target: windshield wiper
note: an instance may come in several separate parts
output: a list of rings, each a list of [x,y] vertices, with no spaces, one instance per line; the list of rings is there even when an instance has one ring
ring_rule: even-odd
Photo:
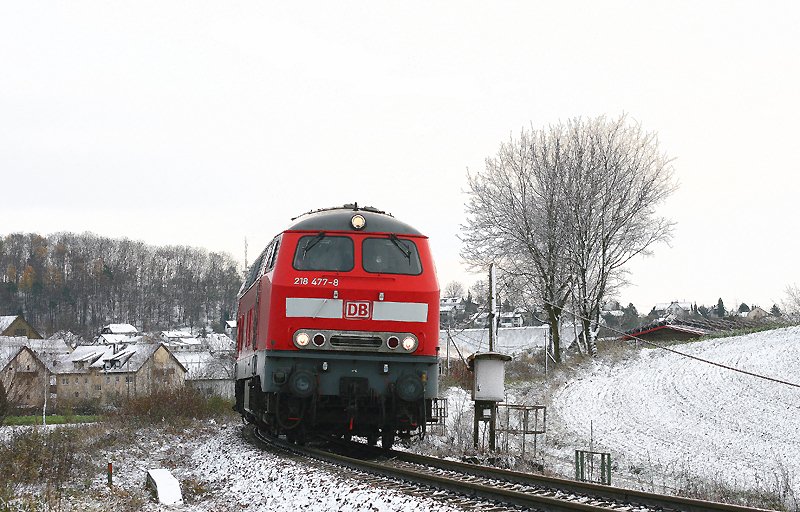
[[[305,257],[306,253],[310,250],[325,237],[325,232],[320,232],[312,239],[308,241],[305,245],[303,249],[303,258]]]
[[[394,233],[389,234],[389,238],[392,242],[404,255],[409,262],[411,262],[411,250],[402,245],[400,240]]]

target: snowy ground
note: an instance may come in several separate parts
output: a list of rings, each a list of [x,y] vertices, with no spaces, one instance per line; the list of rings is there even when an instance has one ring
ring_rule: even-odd
[[[182,429],[166,426],[151,427],[130,432],[118,432],[119,441],[100,454],[94,477],[89,481],[78,483],[59,505],[61,510],[100,511],[110,510],[127,511],[259,511],[298,510],[321,511],[401,511],[428,510],[445,512],[457,509],[426,497],[383,488],[319,464],[310,464],[260,449],[244,439],[240,421],[217,425],[213,420]],[[166,468],[180,481],[184,494],[184,503],[169,506],[156,504],[144,486],[147,469]],[[114,468],[114,487],[109,489],[104,471],[106,460],[112,461]],[[107,425],[94,426],[97,436],[107,436]],[[31,493],[36,496],[37,489],[18,489],[18,494]]]
[[[800,498],[800,389],[738,373],[662,350],[642,348],[635,356],[613,366],[597,363],[590,373],[561,385],[552,397],[549,412],[550,439],[558,439],[564,449],[549,451],[569,466],[575,448],[588,449],[591,435],[595,451],[609,451],[616,462],[614,471],[622,480],[665,490],[696,485],[698,480],[717,482],[735,489],[755,489],[788,492],[787,505],[794,511]],[[758,374],[800,384],[800,327],[791,327],[742,336],[717,339],[672,346],[682,352]]]
[[[612,364],[597,360],[577,377],[551,373],[550,386],[520,382],[509,388],[509,402],[548,405],[547,434],[539,439],[539,459],[548,471],[572,478],[574,449],[592,449],[611,452],[614,463],[612,478],[614,484],[663,492],[703,490],[703,481],[738,491],[782,492],[786,509],[799,511],[800,487],[800,388],[754,378],[660,350],[643,348]],[[210,420],[181,430],[168,425],[108,434],[109,423],[96,426],[99,436],[114,436],[118,440],[96,456],[94,477],[80,483],[63,505],[63,510],[173,510],[180,511],[319,510],[371,510],[375,511],[452,510],[450,506],[423,496],[382,488],[362,479],[351,479],[345,474],[257,448],[243,438],[241,422],[222,424]],[[786,381],[800,382],[800,326],[771,331],[672,346],[686,353]],[[430,437],[410,449],[454,457],[471,450],[472,404],[467,391],[450,387],[447,435]],[[155,505],[144,488],[145,471],[161,467],[171,469],[184,488],[185,504],[167,507]],[[107,458],[115,465],[114,489],[107,488],[103,469]],[[11,430],[0,428],[0,438]]]

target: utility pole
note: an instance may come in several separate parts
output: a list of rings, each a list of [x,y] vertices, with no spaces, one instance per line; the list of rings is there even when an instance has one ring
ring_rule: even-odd
[[[489,318],[490,322],[489,339],[489,351],[494,352],[494,339],[496,332],[497,319],[496,318],[496,305],[495,274],[494,265],[492,262],[489,269],[489,303],[490,307]]]

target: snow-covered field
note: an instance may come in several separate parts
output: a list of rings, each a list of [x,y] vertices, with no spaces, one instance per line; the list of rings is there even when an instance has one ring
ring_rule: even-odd
[[[800,388],[756,378],[658,349],[642,349],[635,356],[613,366],[597,363],[590,373],[562,385],[553,395],[549,415],[550,439],[560,438],[560,444],[566,445],[559,455],[569,461],[575,448],[588,449],[591,434],[595,451],[609,451],[616,462],[615,471],[621,479],[641,483],[648,481],[655,486],[685,488],[698,479],[718,482],[736,489],[793,489],[789,502],[800,498]],[[715,339],[673,346],[675,350],[737,368],[800,385],[800,327],[790,327],[741,336]]]

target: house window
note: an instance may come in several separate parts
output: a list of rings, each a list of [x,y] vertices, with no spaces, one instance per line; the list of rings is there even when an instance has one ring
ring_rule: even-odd
[[[106,376],[106,383],[110,383],[110,376]]]
[[[130,376],[126,376],[125,378],[125,382],[128,383],[133,382],[133,378]]]
[[[62,378],[62,383],[63,385],[67,385],[69,383],[69,379],[67,378]]]

